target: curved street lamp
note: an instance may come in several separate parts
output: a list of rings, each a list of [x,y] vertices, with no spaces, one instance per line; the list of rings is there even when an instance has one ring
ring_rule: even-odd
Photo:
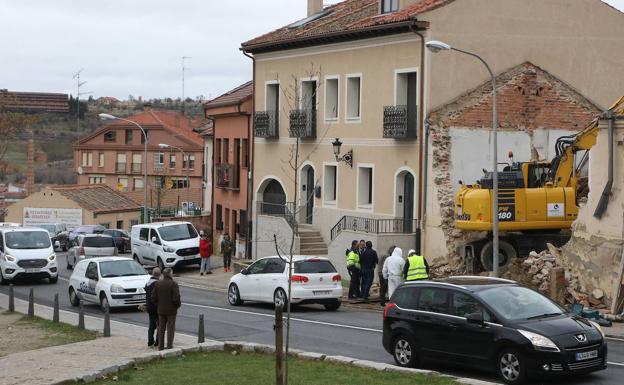
[[[340,155],[342,143],[339,139],[340,138],[335,138],[335,142],[332,142],[333,150],[335,156],[336,162],[343,162],[351,167],[353,167],[352,163],[353,159],[353,151],[352,149],[348,151],[348,152],[341,156]]]
[[[498,188],[498,160],[497,153],[498,149],[497,140],[497,110],[496,79],[492,70],[486,61],[480,56],[472,52],[459,49],[441,41],[434,41],[426,42],[425,46],[432,52],[435,53],[442,51],[456,51],[473,57],[479,60],[485,66],[491,77],[492,95],[492,124],[493,142],[492,146],[493,158],[493,169],[492,173],[493,177],[492,198],[492,219],[493,247],[493,276],[499,277],[499,245]]]
[[[147,133],[141,125],[134,121],[128,119],[117,117],[113,115],[104,113],[97,114],[102,121],[111,120],[119,120],[127,122],[136,125],[141,131],[144,138],[144,174],[143,183],[144,195],[143,218],[143,223],[147,223],[149,215],[148,212],[148,182],[147,184],[148,175],[147,166],[148,168],[147,159],[147,146],[148,142]]]

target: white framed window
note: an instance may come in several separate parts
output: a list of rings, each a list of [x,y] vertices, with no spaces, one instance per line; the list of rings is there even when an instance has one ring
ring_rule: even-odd
[[[413,68],[399,69],[395,70],[395,105],[410,105],[410,107],[418,107],[418,67]]]
[[[82,166],[85,167],[90,167],[92,166],[93,154],[90,152],[83,152],[82,155]]]
[[[345,111],[346,121],[357,122],[361,121],[361,108],[362,102],[361,98],[362,92],[362,74],[351,74],[346,76]]]
[[[279,111],[280,105],[280,100],[279,89],[280,83],[277,80],[265,81],[265,111]]]
[[[318,77],[311,77],[302,79],[301,78],[300,93],[300,109],[307,110],[316,110],[318,105]]]
[[[98,164],[99,167],[104,167],[105,163],[105,154],[103,153],[99,153]]]
[[[133,181],[133,188],[135,191],[138,190],[142,190],[144,186],[144,182],[142,178],[134,178]]]
[[[173,169],[176,168],[176,154],[170,154],[170,158],[169,167]]]
[[[323,201],[324,205],[333,206],[337,205],[338,187],[337,168],[338,164],[335,162],[323,162]]]
[[[381,0],[381,12],[382,14],[395,12],[399,9],[399,0]]]
[[[104,184],[105,182],[105,177],[101,176],[90,176],[88,179],[88,183],[91,184]]]
[[[372,211],[374,199],[374,165],[370,164],[358,164],[357,179],[357,204],[358,208]]]
[[[118,185],[119,183],[122,187],[122,190],[125,191],[127,191],[128,187],[128,178],[126,177],[121,177],[119,178],[118,179]]]
[[[339,118],[339,76],[335,75],[325,77],[324,112],[324,117],[325,121],[337,121]]]

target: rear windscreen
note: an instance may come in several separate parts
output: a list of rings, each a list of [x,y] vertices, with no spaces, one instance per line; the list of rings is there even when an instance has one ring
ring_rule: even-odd
[[[114,247],[114,242],[112,238],[106,237],[89,237],[85,238],[82,244],[83,247]]]
[[[325,260],[309,260],[307,261],[301,261],[295,262],[294,267],[294,272],[298,274],[302,274],[327,273],[332,273],[337,272],[333,265],[329,261]]]

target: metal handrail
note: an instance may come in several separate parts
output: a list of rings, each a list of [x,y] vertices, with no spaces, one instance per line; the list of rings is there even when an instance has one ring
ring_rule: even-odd
[[[334,240],[342,231],[347,230],[366,233],[377,234],[415,234],[420,228],[420,221],[416,219],[393,218],[387,219],[383,219],[349,216],[344,216],[331,228],[331,240]]]
[[[296,206],[294,202],[287,202],[284,204],[278,204],[266,202],[258,201],[257,204],[257,213],[260,215],[265,215],[279,217],[283,217],[289,225],[293,231],[297,231]]]

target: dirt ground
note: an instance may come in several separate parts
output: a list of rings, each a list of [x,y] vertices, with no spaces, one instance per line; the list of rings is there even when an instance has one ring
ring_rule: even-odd
[[[32,321],[24,318],[23,314],[6,312],[0,308],[0,358],[15,353],[37,349],[45,347],[54,346],[91,339],[96,337],[91,332],[79,331],[74,331],[63,325],[56,327],[49,327],[50,321],[36,320]]]

